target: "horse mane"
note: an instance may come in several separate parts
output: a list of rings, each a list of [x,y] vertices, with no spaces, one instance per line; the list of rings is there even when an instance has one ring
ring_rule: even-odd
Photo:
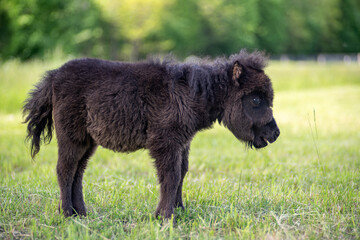
[[[267,58],[264,53],[257,51],[249,53],[245,50],[241,50],[239,53],[231,55],[230,57],[219,57],[213,60],[207,57],[205,58],[191,57],[183,62],[177,61],[173,56],[169,55],[165,56],[162,61],[160,58],[154,58],[150,59],[150,63],[157,64],[165,67],[171,77],[171,86],[175,88],[175,83],[183,82],[187,84],[190,88],[194,97],[199,96],[207,101],[214,102],[215,98],[214,94],[215,88],[219,88],[223,89],[228,87],[231,78],[233,63],[238,62],[245,67],[256,69],[261,71],[267,66]]]

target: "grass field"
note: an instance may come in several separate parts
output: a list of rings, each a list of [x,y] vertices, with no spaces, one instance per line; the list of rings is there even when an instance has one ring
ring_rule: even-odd
[[[167,239],[171,238],[214,239],[320,239],[360,239],[360,65],[301,63],[270,63],[267,71],[273,80],[275,91],[274,114],[282,133],[277,142],[260,151],[247,150],[225,127],[217,125],[212,129],[199,133],[191,145],[190,168],[184,184],[185,211],[176,210],[177,225],[162,223],[153,216],[159,196],[155,170],[146,150],[128,154],[116,153],[100,148],[91,160],[85,175],[84,183],[85,199],[89,212],[88,217],[64,219],[57,211],[59,192],[56,179],[55,169],[57,152],[56,141],[42,148],[35,162],[30,159],[29,150],[24,142],[25,126],[21,124],[22,118],[20,109],[28,91],[45,70],[60,66],[64,61],[18,63],[17,60],[0,64],[0,239],[64,239]]]

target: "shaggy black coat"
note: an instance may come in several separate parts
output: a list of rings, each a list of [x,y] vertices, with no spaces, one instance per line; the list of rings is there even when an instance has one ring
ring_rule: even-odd
[[[53,120],[58,141],[58,152],[57,173],[60,190],[60,207],[66,217],[76,214],[87,215],[82,192],[82,177],[88,161],[98,145],[118,152],[131,152],[143,148],[149,149],[151,155],[155,160],[159,181],[161,185],[160,198],[156,214],[170,219],[175,207],[184,208],[182,197],[182,186],[184,177],[188,169],[188,159],[190,142],[197,131],[211,127],[216,120],[228,127],[237,138],[256,148],[260,148],[276,140],[280,133],[272,114],[273,91],[270,80],[263,71],[266,64],[266,58],[259,52],[249,54],[245,50],[228,58],[219,58],[213,61],[200,60],[196,63],[182,63],[171,60],[158,61],[154,60],[136,63],[114,62],[95,59],[81,59],[70,61],[58,69],[48,72],[31,93],[24,106],[29,140],[31,140],[31,152],[33,158],[39,151],[41,141],[49,142],[52,136]]]

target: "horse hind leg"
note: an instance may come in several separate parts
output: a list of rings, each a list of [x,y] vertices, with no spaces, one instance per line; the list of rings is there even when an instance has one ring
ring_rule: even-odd
[[[86,152],[87,150],[88,146],[81,144],[75,143],[65,136],[60,133],[57,135],[58,141],[58,160],[56,168],[57,174],[58,183],[60,188],[60,199],[59,210],[61,208],[65,217],[68,217],[76,214],[73,204],[72,199],[72,190],[73,184],[78,167],[80,161]]]
[[[90,145],[87,149],[85,153],[82,157],[78,163],[76,173],[75,171],[74,179],[72,185],[72,202],[73,208],[75,211],[75,213],[81,216],[86,216],[86,207],[84,202],[83,191],[82,181],[84,172],[87,165],[87,163],[89,159],[95,151],[97,146],[93,143],[92,139]]]
[[[181,167],[181,176],[179,185],[177,190],[175,203],[174,207],[184,209],[184,207],[182,197],[182,191],[183,181],[186,174],[188,170],[188,161],[190,144],[187,144],[182,152]]]

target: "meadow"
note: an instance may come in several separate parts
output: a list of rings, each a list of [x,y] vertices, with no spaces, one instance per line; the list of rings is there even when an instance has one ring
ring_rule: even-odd
[[[263,150],[249,150],[222,126],[215,124],[214,128],[197,134],[191,146],[189,172],[185,178],[184,189],[185,211],[176,210],[177,223],[173,225],[156,219],[153,215],[159,198],[159,188],[153,163],[146,150],[129,154],[117,153],[99,148],[90,161],[84,179],[84,195],[89,213],[87,218],[63,218],[57,211],[59,193],[55,170],[57,155],[56,139],[42,148],[35,161],[31,160],[28,146],[24,142],[27,127],[22,124],[21,106],[33,84],[39,80],[43,72],[60,66],[65,60],[19,62],[15,60],[0,63],[0,239],[198,239],[360,239],[360,65],[356,63],[350,64],[337,63],[319,64],[315,63],[271,62],[266,71],[272,79],[275,91],[274,114],[281,131],[280,139]]]

